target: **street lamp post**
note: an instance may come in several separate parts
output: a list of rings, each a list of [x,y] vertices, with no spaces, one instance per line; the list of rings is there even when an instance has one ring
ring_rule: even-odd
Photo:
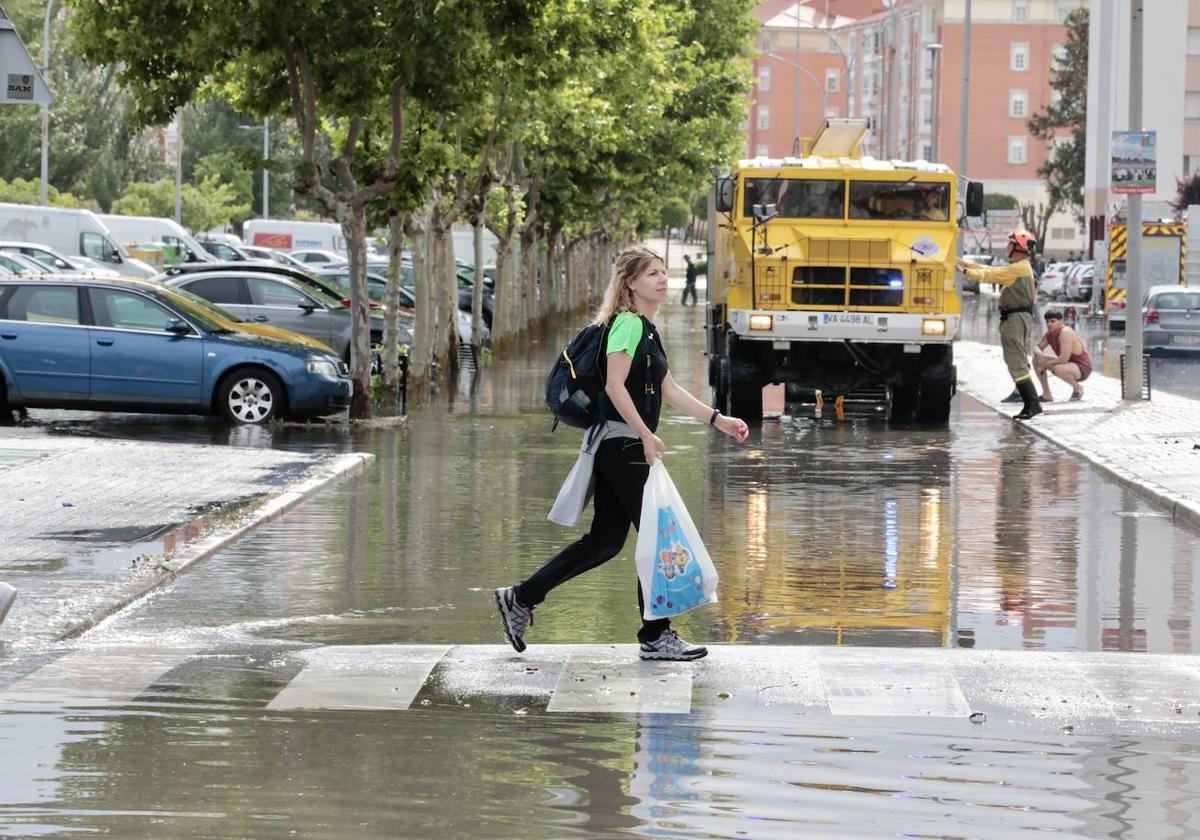
[[[48,206],[48,148],[49,126],[49,104],[43,104],[41,111],[40,183],[39,197],[41,206]],[[44,79],[49,80],[49,64],[50,24],[53,0],[47,0],[45,7],[44,18],[42,68]]]
[[[938,162],[938,115],[940,102],[939,89],[938,60],[943,47],[940,43],[926,44],[925,49],[929,52],[931,67],[931,105],[930,152],[931,162]]]

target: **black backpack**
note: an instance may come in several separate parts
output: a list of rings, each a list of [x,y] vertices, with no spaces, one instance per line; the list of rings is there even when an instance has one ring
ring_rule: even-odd
[[[589,323],[567,345],[557,358],[546,380],[546,403],[555,420],[553,428],[560,422],[576,428],[587,429],[607,418],[609,403],[604,391],[606,366],[605,346],[610,328],[616,316],[604,324]],[[648,337],[645,330],[639,352]]]

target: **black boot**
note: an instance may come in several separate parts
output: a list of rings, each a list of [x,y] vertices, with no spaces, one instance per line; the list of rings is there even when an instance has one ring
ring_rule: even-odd
[[[1028,420],[1044,412],[1039,402],[1037,392],[1031,379],[1026,379],[1017,384],[1017,389],[1024,402],[1024,407],[1021,412],[1014,416],[1014,420]]]

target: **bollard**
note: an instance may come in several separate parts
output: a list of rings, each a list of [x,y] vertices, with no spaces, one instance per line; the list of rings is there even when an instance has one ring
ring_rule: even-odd
[[[409,357],[407,353],[403,353],[399,360],[399,383],[401,403],[400,410],[401,416],[406,415],[407,411],[407,396],[409,365]]]
[[[11,607],[17,596],[17,591],[10,585],[6,583],[0,582],[0,623],[2,625]]]
[[[1149,359],[1150,358],[1147,354],[1143,354],[1142,359],[1142,386],[1141,399],[1148,401],[1151,399],[1151,385]],[[1126,392],[1124,390],[1126,375],[1126,354],[1123,350],[1120,355],[1120,376],[1122,388],[1122,395]]]

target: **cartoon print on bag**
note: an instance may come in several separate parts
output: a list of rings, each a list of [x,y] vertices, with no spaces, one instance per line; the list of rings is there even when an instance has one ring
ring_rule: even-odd
[[[673,581],[677,576],[682,578],[688,565],[691,561],[691,555],[687,548],[678,542],[673,542],[670,549],[663,549],[659,554],[661,562],[659,569],[667,581]]]

